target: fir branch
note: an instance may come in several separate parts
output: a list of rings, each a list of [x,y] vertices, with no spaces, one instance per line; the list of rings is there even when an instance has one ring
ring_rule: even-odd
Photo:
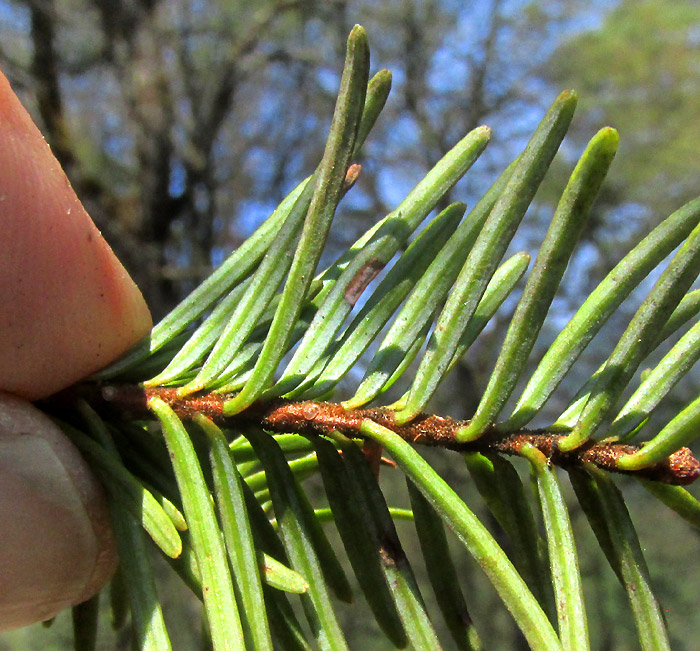
[[[410,443],[443,448],[461,452],[475,452],[520,455],[524,445],[532,446],[544,454],[549,463],[565,468],[592,464],[606,471],[621,473],[673,485],[688,485],[700,477],[700,464],[688,448],[681,448],[660,463],[632,471],[623,470],[617,465],[620,458],[638,451],[640,447],[611,441],[589,441],[577,449],[567,452],[560,450],[559,444],[568,434],[536,429],[502,433],[492,426],[477,440],[462,443],[456,439],[456,432],[470,423],[434,415],[420,414],[407,424],[397,424],[390,408],[347,409],[337,403],[278,399],[257,402],[235,416],[224,416],[223,404],[232,395],[210,393],[179,398],[176,389],[158,387],[146,388],[138,385],[84,384],[72,388],[52,399],[52,406],[71,404],[78,396],[86,399],[95,409],[112,418],[135,420],[149,420],[154,417],[147,407],[148,400],[161,398],[183,421],[191,421],[199,414],[203,414],[222,427],[257,426],[274,433],[294,433],[310,437],[331,434],[334,430],[353,438],[364,438],[361,429],[363,422],[369,420],[388,428]]]

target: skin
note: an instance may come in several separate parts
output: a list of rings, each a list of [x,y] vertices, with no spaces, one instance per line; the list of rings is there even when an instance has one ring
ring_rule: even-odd
[[[152,319],[139,291],[85,211],[52,152],[4,77],[0,72],[0,336],[0,562],[0,631],[46,619],[94,594],[112,577],[117,561],[103,490],[73,446],[50,420],[29,402],[53,394],[110,363],[149,331]]]

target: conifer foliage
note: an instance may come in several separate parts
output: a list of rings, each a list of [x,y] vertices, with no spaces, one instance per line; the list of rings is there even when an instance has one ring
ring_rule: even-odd
[[[700,504],[682,487],[697,478],[700,466],[687,448],[700,430],[700,398],[687,406],[656,433],[644,428],[652,412],[700,356],[700,325],[686,326],[700,311],[700,294],[690,290],[700,268],[700,199],[669,216],[630,251],[587,298],[559,334],[528,379],[523,376],[537,337],[617,148],[618,132],[606,126],[592,138],[572,173],[534,263],[525,252],[503,258],[564,137],[575,110],[576,94],[567,90],[556,99],[520,155],[467,213],[464,204],[446,206],[415,238],[413,234],[488,145],[491,130],[483,126],[466,135],[391,212],[324,270],[317,269],[336,208],[359,174],[358,154],[389,94],[391,73],[382,70],[369,80],[369,51],[365,31],[357,25],[349,36],[346,63],[325,151],[319,166],[219,268],[124,357],[63,397],[62,426],[106,483],[122,562],[112,588],[116,625],[129,621],[137,649],[171,649],[149,553],[149,537],[203,604],[204,627],[214,649],[347,649],[335,604],[362,593],[382,633],[395,647],[482,649],[478,623],[469,617],[469,600],[462,593],[447,540],[453,534],[489,579],[532,649],[589,649],[586,609],[574,537],[560,482],[565,474],[629,600],[641,647],[652,650],[669,648],[668,633],[624,499],[614,480],[618,472],[636,477],[656,497],[695,527],[700,526]],[[444,379],[523,278],[524,284],[501,348],[473,418],[461,422],[424,412]],[[606,360],[549,428],[527,429],[601,327],[648,274],[677,249]],[[425,446],[443,448],[456,464],[463,460],[509,551],[421,454]],[[429,613],[393,522],[398,518],[413,520],[440,612]],[[412,509],[389,508],[377,479],[385,472],[405,474]],[[643,361],[669,336],[686,332],[619,406]],[[333,402],[334,390],[372,345],[374,353],[361,381],[343,402]],[[416,372],[405,395],[388,406],[381,397],[415,363]],[[326,503],[315,507],[304,488],[304,480],[319,475]],[[511,462],[514,456],[528,461],[533,486],[525,485]],[[83,605],[75,618],[77,641],[91,625]],[[443,617],[451,640],[439,640],[434,624],[436,615]],[[328,528],[334,527],[343,549],[329,543]]]

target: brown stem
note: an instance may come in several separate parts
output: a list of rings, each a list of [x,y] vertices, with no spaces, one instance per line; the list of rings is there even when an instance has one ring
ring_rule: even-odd
[[[434,415],[422,414],[406,425],[395,424],[392,410],[386,408],[358,409],[349,410],[336,403],[277,399],[255,403],[243,412],[231,417],[224,416],[223,405],[230,395],[209,394],[179,398],[176,389],[162,388],[145,388],[135,385],[81,385],[55,399],[54,405],[76,397],[86,398],[97,411],[122,419],[145,420],[154,418],[147,405],[149,398],[158,397],[164,401],[184,420],[190,420],[197,414],[204,414],[220,425],[228,427],[256,425],[274,433],[296,433],[307,436],[322,435],[337,431],[354,438],[363,438],[360,428],[363,421],[369,419],[393,431],[410,443],[445,448],[462,452],[476,452],[518,455],[523,445],[529,444],[540,450],[551,463],[563,467],[579,466],[591,463],[607,471],[618,472],[675,485],[690,485],[700,474],[700,464],[688,448],[682,448],[660,463],[637,471],[622,471],[617,466],[617,459],[640,449],[636,446],[607,441],[590,441],[570,452],[562,452],[557,445],[565,435],[541,430],[525,430],[504,434],[492,428],[477,440],[465,443],[456,440],[455,432],[468,423]]]

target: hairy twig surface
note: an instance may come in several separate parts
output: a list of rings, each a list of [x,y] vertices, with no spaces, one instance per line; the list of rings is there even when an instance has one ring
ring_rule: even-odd
[[[563,467],[579,466],[590,463],[607,471],[629,474],[669,484],[684,485],[692,483],[700,474],[700,464],[688,448],[682,448],[661,463],[635,471],[623,471],[616,466],[619,458],[637,451],[639,447],[612,441],[589,441],[571,452],[560,451],[558,443],[568,434],[537,430],[523,430],[506,434],[490,427],[480,439],[464,443],[456,440],[455,433],[469,422],[422,413],[406,425],[396,424],[393,410],[383,407],[364,409],[346,409],[337,403],[278,399],[257,402],[231,418],[223,414],[223,403],[232,396],[212,393],[179,398],[176,389],[130,385],[102,385],[81,385],[61,394],[61,402],[78,396],[86,399],[95,409],[114,418],[134,420],[148,420],[154,417],[147,405],[149,399],[158,397],[168,404],[183,421],[190,421],[198,414],[206,415],[219,425],[225,427],[258,426],[273,433],[295,433],[306,436],[327,435],[336,430],[352,438],[364,438],[359,429],[364,420],[371,420],[395,432],[408,442],[458,451],[519,455],[523,446],[528,444],[540,450],[552,464]]]

